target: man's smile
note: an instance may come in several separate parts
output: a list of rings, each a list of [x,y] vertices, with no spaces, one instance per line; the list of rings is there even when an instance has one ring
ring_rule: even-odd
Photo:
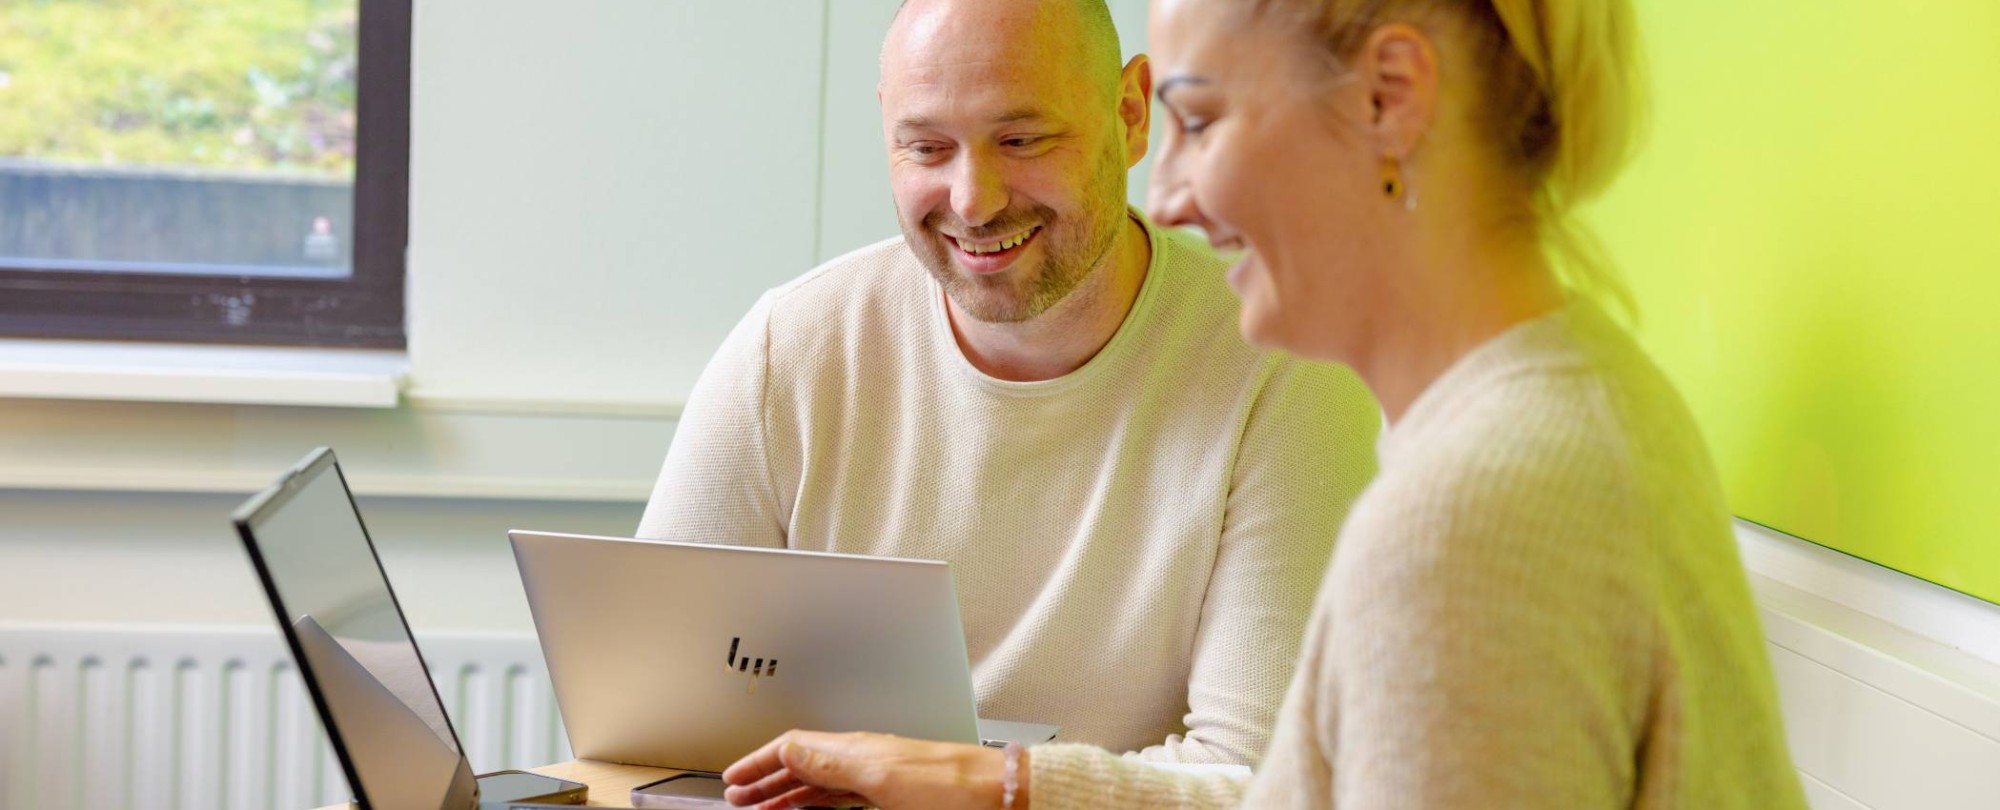
[[[1014,261],[1034,240],[1042,230],[1041,226],[1033,226],[1023,230],[994,239],[977,240],[945,235],[956,249],[958,264],[978,274],[996,273],[1012,265]]]

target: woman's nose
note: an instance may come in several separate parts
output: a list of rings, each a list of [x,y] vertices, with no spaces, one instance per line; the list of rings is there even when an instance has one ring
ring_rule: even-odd
[[[1201,214],[1190,192],[1183,186],[1176,184],[1162,184],[1157,182],[1149,187],[1147,198],[1147,214],[1154,223],[1169,226],[1204,226]]]
[[[1182,161],[1183,152],[1170,132],[1154,162],[1147,195],[1147,215],[1156,223],[1169,226],[1198,226],[1203,224],[1200,220],[1200,212],[1183,178]]]

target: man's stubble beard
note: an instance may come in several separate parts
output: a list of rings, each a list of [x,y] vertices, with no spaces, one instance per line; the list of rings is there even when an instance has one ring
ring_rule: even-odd
[[[1058,241],[1054,232],[1055,211],[1039,204],[1024,212],[1006,211],[985,226],[956,229],[978,239],[1016,233],[1023,224],[1036,223],[1044,227],[1033,242],[1040,246],[1045,260],[1032,278],[1019,274],[1020,263],[992,278],[977,277],[959,267],[951,258],[956,247],[935,228],[948,213],[934,212],[913,231],[906,217],[898,216],[908,246],[962,312],[984,323],[1020,323],[1035,319],[1066,299],[1105,262],[1117,240],[1125,220],[1123,152],[1115,142],[1102,155],[1093,178],[1083,191],[1089,205],[1079,222],[1067,222],[1070,239]]]

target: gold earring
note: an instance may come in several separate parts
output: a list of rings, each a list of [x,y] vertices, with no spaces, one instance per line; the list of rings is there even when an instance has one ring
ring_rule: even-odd
[[[1392,200],[1397,198],[1404,193],[1404,187],[1401,176],[1399,160],[1393,156],[1383,156],[1381,168],[1381,188],[1385,197]]]
[[[1408,187],[1402,178],[1399,160],[1393,156],[1384,156],[1381,174],[1382,191],[1387,199],[1394,200],[1401,198],[1404,208],[1409,211],[1415,211],[1417,207],[1416,195]]]

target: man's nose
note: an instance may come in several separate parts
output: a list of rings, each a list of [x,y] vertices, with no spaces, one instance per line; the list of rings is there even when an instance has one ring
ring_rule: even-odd
[[[958,176],[954,179],[951,200],[953,211],[962,222],[969,226],[977,227],[988,223],[1008,206],[1010,196],[996,157],[978,154],[976,150],[968,150],[961,159]]]

